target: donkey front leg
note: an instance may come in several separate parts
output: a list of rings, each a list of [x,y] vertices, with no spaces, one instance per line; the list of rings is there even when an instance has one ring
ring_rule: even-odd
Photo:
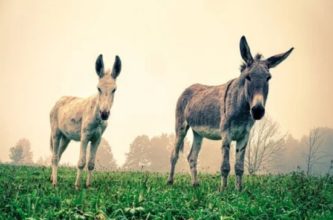
[[[244,161],[245,153],[249,135],[247,134],[244,138],[238,141],[237,140],[236,149],[236,158],[235,165],[236,183],[236,187],[240,192],[242,189],[242,178],[244,171]]]
[[[192,179],[192,186],[198,186],[199,184],[197,177],[197,163],[198,155],[200,151],[202,143],[202,140],[203,138],[195,132],[193,132],[193,142],[191,150],[188,156],[188,160],[190,167]]]
[[[228,136],[227,133],[223,132],[221,136],[222,138],[222,155],[221,174],[221,183],[220,190],[223,191],[227,186],[227,180],[230,170],[230,163],[229,159],[230,151],[230,145],[231,141],[230,141]]]
[[[95,162],[96,154],[98,147],[101,141],[101,137],[97,138],[99,139],[94,140],[91,142],[89,158],[88,163],[88,174],[86,182],[86,186],[88,189],[91,185],[92,172],[93,172],[95,166]]]
[[[77,189],[80,187],[82,172],[86,164],[86,153],[88,142],[87,138],[83,138],[81,139],[80,150],[80,154],[78,164],[77,175],[75,183],[76,190]]]

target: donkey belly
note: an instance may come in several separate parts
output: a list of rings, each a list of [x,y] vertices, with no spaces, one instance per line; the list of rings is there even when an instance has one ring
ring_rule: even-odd
[[[60,126],[59,127],[59,128],[63,135],[65,135],[68,139],[76,141],[80,141],[81,137],[81,123],[77,124],[74,122],[70,121],[70,122],[65,123]]]
[[[78,132],[67,130],[62,130],[62,132],[68,139],[76,141],[80,141],[81,137],[81,136],[80,132]]]
[[[187,114],[187,122],[192,129],[201,136],[209,139],[216,140],[221,140],[221,131],[220,127],[221,119],[220,105],[219,100],[215,98],[211,100],[206,100],[202,102],[198,102],[192,105],[190,105]]]
[[[70,112],[67,107],[66,109],[61,109],[61,111],[59,111],[58,120],[58,126],[63,135],[65,135],[68,139],[76,141],[80,141],[81,137],[82,119],[82,112],[79,111],[75,112]]]
[[[192,130],[201,136],[207,138],[207,139],[216,140],[220,140],[221,138],[221,130],[218,128],[212,128],[208,126],[194,126],[193,125]]]

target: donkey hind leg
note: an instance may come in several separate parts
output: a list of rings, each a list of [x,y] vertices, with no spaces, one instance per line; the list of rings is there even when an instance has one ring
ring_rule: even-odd
[[[221,174],[221,184],[220,189],[221,191],[225,189],[227,186],[227,180],[230,170],[230,163],[229,159],[230,151],[230,145],[231,141],[229,138],[227,133],[225,132],[223,132],[221,136],[222,138],[222,155]]]
[[[70,140],[63,135],[60,135],[58,143],[58,148],[54,150],[58,151],[57,152],[57,165],[59,164],[61,157],[64,151],[67,147],[70,141]],[[53,182],[53,176],[51,173],[51,182]],[[53,147],[52,147],[52,151],[53,151]],[[51,142],[52,146],[54,146],[53,145]],[[51,140],[52,142],[52,139]]]
[[[51,184],[53,182],[53,178],[52,175],[53,177],[52,170],[52,165],[53,151],[53,143],[52,134],[50,137],[50,143],[51,157],[51,169],[50,180]]]
[[[194,187],[199,185],[199,183],[197,177],[197,163],[198,155],[200,151],[203,137],[202,137],[195,132],[193,130],[193,141],[190,153],[189,152],[188,159],[187,157],[189,163],[191,172],[192,180],[192,184]]]
[[[56,186],[57,184],[57,172],[59,160],[59,156],[58,154],[60,142],[61,137],[61,133],[59,132],[55,132],[51,135],[51,139],[52,155],[52,171],[51,178],[53,186]]]
[[[235,166],[236,182],[236,186],[237,190],[241,191],[242,189],[242,178],[244,171],[244,160],[246,148],[248,140],[248,135],[241,140],[237,141],[236,148],[236,157]]]
[[[78,189],[80,187],[81,181],[82,172],[86,164],[86,154],[88,142],[89,141],[85,138],[81,138],[80,149],[80,154],[77,168],[77,174],[75,184],[75,188]]]
[[[176,134],[174,149],[172,151],[170,160],[170,164],[171,164],[169,177],[167,183],[167,184],[172,185],[174,181],[174,176],[175,168],[179,155],[179,151],[183,149],[184,143],[184,139],[186,135],[189,128],[190,127],[186,125],[179,129],[177,129]]]
[[[62,135],[59,146],[58,152],[59,158],[58,157],[58,162],[60,162],[61,157],[63,153],[66,149],[69,143],[70,143],[70,139],[69,139],[63,135]]]
[[[96,153],[99,145],[101,141],[101,137],[100,137],[95,140],[92,141],[90,147],[90,151],[88,163],[88,173],[86,182],[86,186],[88,189],[91,185],[91,183],[92,173],[95,167],[95,163]]]

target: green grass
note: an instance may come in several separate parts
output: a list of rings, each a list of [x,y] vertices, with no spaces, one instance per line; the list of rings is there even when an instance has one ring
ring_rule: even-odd
[[[176,175],[174,186],[166,186],[166,175],[161,174],[138,172],[103,172],[95,173],[92,189],[74,190],[75,169],[59,168],[58,188],[53,188],[49,182],[50,168],[9,166],[0,164],[0,219],[333,219],[333,177],[307,177],[300,173],[296,173],[285,175],[274,175],[251,177],[246,175],[244,191],[238,193],[234,188],[234,177],[231,176],[228,189],[222,193],[218,191],[220,179],[219,175],[200,174],[201,185],[195,189],[190,186],[190,176],[182,174]]]

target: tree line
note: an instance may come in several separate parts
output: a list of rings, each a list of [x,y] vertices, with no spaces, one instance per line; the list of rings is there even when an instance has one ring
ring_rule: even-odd
[[[251,132],[246,151],[245,168],[247,173],[251,175],[267,173],[281,173],[295,171],[304,171],[307,175],[318,174],[333,173],[333,129],[327,128],[316,128],[311,130],[309,134],[297,140],[289,134],[281,133],[277,123],[267,117],[256,123]],[[144,135],[137,136],[130,145],[129,151],[126,155],[125,163],[121,166],[118,165],[112,153],[110,144],[103,138],[97,152],[96,161],[96,169],[108,171],[113,170],[138,170],[156,172],[168,172],[170,164],[170,156],[174,143],[174,134],[160,134],[162,135],[151,137]],[[221,161],[221,150],[220,141],[213,141],[205,139],[199,155],[198,165],[199,171],[212,173],[219,172]],[[30,165],[35,164],[46,166],[50,165],[51,158],[39,158],[36,163],[33,162],[33,154],[31,150],[31,145],[28,139],[24,138],[18,141],[14,147],[10,148],[9,156],[12,164],[26,164]],[[176,166],[177,172],[189,172],[189,167],[187,160],[187,156],[190,150],[190,142],[188,138],[185,141],[184,152],[181,154]],[[235,146],[231,146],[231,164],[234,164]]]

